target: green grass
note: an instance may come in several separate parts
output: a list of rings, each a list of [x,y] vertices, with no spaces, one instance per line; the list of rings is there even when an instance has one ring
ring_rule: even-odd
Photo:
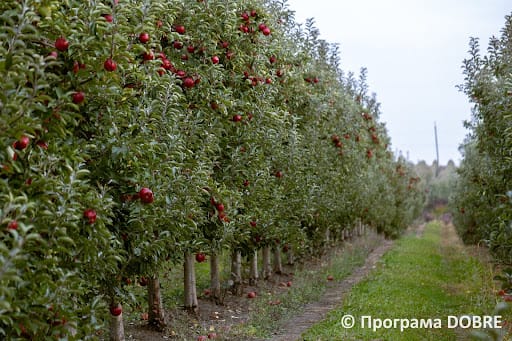
[[[422,238],[412,235],[404,237],[398,241],[394,248],[384,256],[378,269],[366,280],[355,286],[340,308],[331,312],[325,320],[315,325],[303,335],[303,340],[388,340],[392,341],[433,340],[446,340],[468,339],[467,331],[446,328],[448,315],[460,316],[469,314],[484,315],[493,310],[495,299],[491,296],[492,280],[488,267],[466,253],[463,246],[459,244],[457,239],[438,222],[434,222],[427,225]],[[375,331],[370,328],[361,328],[361,316],[383,319],[407,318],[426,319],[441,319],[443,328],[439,329],[406,329],[401,333],[400,328],[380,329]],[[353,329],[346,329],[341,326],[342,317],[347,314],[354,315],[356,323]]]

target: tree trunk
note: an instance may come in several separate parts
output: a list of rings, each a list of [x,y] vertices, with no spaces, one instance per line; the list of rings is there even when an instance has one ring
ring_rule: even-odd
[[[231,257],[231,278],[233,283],[232,287],[234,295],[241,295],[242,293],[242,274],[241,267],[242,259],[241,252],[239,251],[233,251]]]
[[[262,263],[263,271],[263,278],[266,280],[270,279],[272,275],[271,254],[271,250],[269,246],[265,246],[262,251],[262,258],[263,265]]]
[[[250,259],[250,272],[249,281],[250,285],[257,285],[258,279],[259,279],[258,272],[258,252],[256,249],[251,256]]]
[[[197,314],[198,310],[198,304],[196,288],[195,267],[195,259],[194,254],[189,253],[185,253],[184,266],[184,290],[185,288],[184,297],[184,305],[186,310],[191,313]]]
[[[165,313],[163,305],[161,293],[159,280],[156,274],[155,276],[151,276],[148,280],[147,288],[148,292],[148,321],[149,325],[154,327],[161,332],[166,326]]]
[[[121,314],[117,316],[115,316],[111,314],[110,329],[110,341],[124,341],[125,339],[124,333],[123,316],[122,311]],[[121,304],[118,305],[121,307]]]
[[[282,274],[283,273],[281,257],[281,253],[279,248],[277,245],[274,249],[274,273],[278,274]]]
[[[223,304],[223,300],[221,296],[220,270],[219,257],[217,253],[213,252],[210,256],[210,284],[211,296],[214,300],[216,304]]]
[[[287,264],[290,265],[294,265],[294,260],[295,262],[294,256],[293,249],[290,247],[287,252]]]
[[[330,241],[330,229],[328,228],[326,228],[325,233],[325,241],[326,245],[328,245]]]

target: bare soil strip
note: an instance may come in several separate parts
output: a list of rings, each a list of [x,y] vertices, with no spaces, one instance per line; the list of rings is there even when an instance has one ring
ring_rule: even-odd
[[[285,323],[279,333],[269,340],[276,341],[291,341],[300,340],[301,334],[313,325],[326,317],[327,313],[336,307],[342,301],[345,296],[351,289],[355,285],[365,278],[375,267],[380,258],[392,247],[394,241],[386,240],[382,244],[375,249],[368,257],[364,265],[354,270],[352,274],[342,281],[332,283],[327,289],[321,300],[310,304],[306,305],[304,309],[304,313],[289,320]]]

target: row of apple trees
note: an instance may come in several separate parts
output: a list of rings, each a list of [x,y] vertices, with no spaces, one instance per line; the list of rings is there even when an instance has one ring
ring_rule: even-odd
[[[453,207],[454,221],[459,233],[466,242],[473,243],[486,242],[496,257],[502,262],[512,263],[512,93],[512,17],[507,15],[505,25],[499,38],[491,38],[486,55],[481,56],[479,41],[473,38],[470,42],[469,58],[464,61],[465,82],[461,89],[467,94],[473,104],[472,119],[465,124],[470,130],[470,134],[461,148],[464,158],[459,171],[459,178],[452,203]]]
[[[150,323],[160,327],[166,324],[157,275],[161,269],[184,264],[185,307],[197,310],[193,262],[210,259],[213,297],[218,298],[220,288],[219,255],[227,252],[233,256],[233,286],[241,286],[240,261],[254,260],[261,249],[268,278],[269,254],[290,250],[302,258],[321,250],[327,237],[333,241],[361,221],[392,237],[398,235],[420,211],[423,198],[417,179],[403,160],[396,160],[390,151],[385,125],[379,121],[379,104],[368,94],[364,71],[359,79],[341,72],[337,48],[320,39],[311,22],[298,26],[285,2],[271,0],[95,0],[8,0],[0,2],[0,282],[0,337],[89,339],[110,320],[112,339],[123,339],[122,303],[128,303],[126,286],[136,280],[148,286]]]

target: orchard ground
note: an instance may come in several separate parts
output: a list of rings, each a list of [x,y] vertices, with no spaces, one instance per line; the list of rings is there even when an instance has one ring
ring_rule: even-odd
[[[161,276],[162,286],[166,290],[163,294],[170,326],[163,333],[151,330],[147,325],[145,307],[136,306],[130,309],[125,317],[126,339],[137,340],[161,340],[163,336],[177,340],[195,340],[201,335],[216,334],[218,340],[258,340],[267,339],[277,334],[281,337],[297,330],[295,323],[305,325],[303,313],[313,309],[317,313],[314,320],[319,320],[330,309],[320,302],[330,293],[335,294],[341,290],[347,291],[371,269],[385,250],[389,248],[392,242],[370,230],[363,236],[356,236],[335,247],[329,248],[323,256],[299,265],[284,265],[284,272],[273,276],[269,281],[260,280],[255,287],[244,282],[243,296],[232,295],[228,290],[224,290],[224,305],[217,305],[208,297],[209,278],[207,262],[196,265],[200,312],[196,317],[184,311],[182,305],[183,290],[180,284],[181,269],[171,268]],[[143,302],[145,289],[136,283],[131,289],[138,302]],[[247,296],[251,292],[256,292],[256,298],[252,299]],[[223,273],[229,278],[228,269],[223,269]],[[322,311],[317,309],[323,305]]]
[[[421,306],[422,316],[460,315],[464,314],[491,315],[496,303],[502,302],[503,298],[495,294],[500,290],[492,278],[499,269],[493,265],[486,248],[462,245],[452,226],[436,221],[426,224],[420,224],[411,229],[395,243],[369,231],[366,236],[347,240],[341,247],[331,248],[323,257],[298,266],[286,266],[283,274],[274,276],[271,281],[260,281],[257,286],[244,285],[244,294],[236,297],[225,290],[224,305],[215,305],[204,290],[200,298],[200,315],[190,316],[180,306],[182,292],[180,287],[172,285],[181,274],[173,268],[163,276],[165,286],[170,288],[164,294],[170,326],[163,334],[146,328],[145,313],[140,307],[133,307],[127,317],[127,338],[133,340],[161,340],[164,336],[175,340],[195,340],[201,335],[216,335],[218,340],[326,340],[343,335],[343,339],[359,339],[380,338],[384,340],[418,339],[468,340],[471,330],[458,329],[426,330],[416,330],[404,332],[385,330],[376,333],[370,330],[340,330],[339,323],[341,315],[354,310],[376,316],[384,311],[391,317],[397,314],[410,317],[418,314]],[[199,288],[208,288],[207,267],[203,264],[197,267]],[[143,296],[143,288],[138,285],[133,287],[133,294]],[[257,296],[253,300],[247,297],[248,292],[256,292]],[[382,302],[386,302],[384,310],[374,311],[372,307],[382,307]],[[327,280],[330,275],[334,277],[332,281]]]

